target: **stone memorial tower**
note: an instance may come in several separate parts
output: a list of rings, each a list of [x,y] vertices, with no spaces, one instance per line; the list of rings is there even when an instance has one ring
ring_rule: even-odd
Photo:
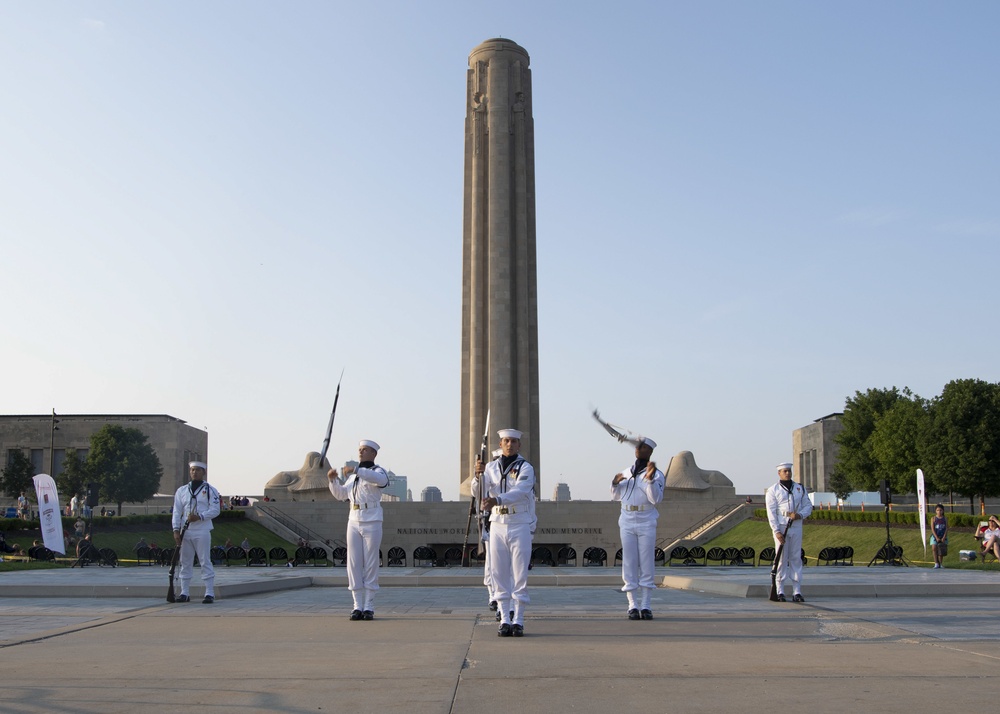
[[[467,80],[467,111],[465,124],[461,407],[461,494],[466,497],[481,443],[488,409],[490,413],[490,451],[498,445],[497,429],[514,428],[523,431],[521,454],[539,471],[539,442],[538,340],[533,129],[531,79],[528,52],[512,41],[495,37],[471,50]]]

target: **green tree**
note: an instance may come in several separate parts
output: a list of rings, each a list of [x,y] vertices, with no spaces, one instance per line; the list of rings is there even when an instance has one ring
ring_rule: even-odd
[[[134,503],[145,501],[155,494],[162,476],[162,467],[146,436],[138,429],[107,424],[92,436],[85,469],[93,480],[101,484],[101,497],[117,504],[119,515],[124,502]]]
[[[835,470],[832,474],[828,482],[829,487],[838,499],[847,499],[853,491],[851,484],[840,472]]]
[[[925,470],[929,471],[937,487],[942,490],[951,490],[969,497],[979,496],[981,513],[984,498],[1000,495],[1000,385],[976,379],[964,379],[951,381],[931,404],[930,425],[925,451],[927,464]]]
[[[88,477],[84,460],[80,458],[76,449],[68,449],[64,460],[62,473],[55,479],[59,492],[64,500],[68,503],[73,496],[81,497],[85,493]]]
[[[916,493],[916,469],[923,466],[922,456],[930,423],[929,402],[904,388],[900,398],[876,420],[875,427],[868,440],[871,454],[875,462],[875,475],[877,480],[888,479],[894,493]],[[929,486],[934,486],[933,478],[929,478]]]
[[[34,485],[32,479],[35,474],[34,467],[29,457],[24,454],[20,449],[15,449],[10,452],[9,462],[0,475],[0,487],[7,496],[16,498],[23,492],[27,495],[34,494]]]
[[[855,392],[855,396],[846,400],[845,410],[842,418],[843,430],[835,437],[835,441],[840,447],[834,475],[852,486],[852,490],[867,491],[876,491],[879,479],[877,475],[878,463],[872,449],[871,437],[875,430],[877,422],[903,396],[895,386],[890,389],[869,389],[866,393]]]

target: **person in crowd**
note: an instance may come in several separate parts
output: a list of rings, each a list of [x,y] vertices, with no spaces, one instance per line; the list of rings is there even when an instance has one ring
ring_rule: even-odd
[[[990,515],[988,521],[987,529],[982,533],[982,551],[984,555],[987,553],[992,552],[999,561],[1000,559],[1000,522],[995,515]]]
[[[943,504],[937,504],[935,507],[935,515],[932,519],[931,524],[931,534],[930,541],[934,558],[934,568],[939,569],[943,568],[943,557],[947,554],[948,540],[948,525]]]

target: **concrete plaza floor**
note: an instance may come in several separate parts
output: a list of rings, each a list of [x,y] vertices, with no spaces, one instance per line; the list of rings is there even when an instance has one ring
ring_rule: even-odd
[[[342,568],[218,568],[216,604],[166,604],[167,571],[159,568],[98,568],[0,573],[0,667],[4,685],[0,709],[6,712],[173,712],[197,707],[210,712],[484,712],[606,712],[628,706],[652,712],[708,712],[777,709],[843,713],[858,706],[885,712],[914,712],[942,706],[958,710],[991,709],[1000,657],[1000,572],[857,567],[805,569],[805,605],[768,602],[769,572],[764,568],[658,568],[660,587],[653,596],[654,621],[628,622],[615,568],[537,568],[532,570],[524,639],[498,638],[477,569],[384,569],[374,622],[349,622],[351,602]]]

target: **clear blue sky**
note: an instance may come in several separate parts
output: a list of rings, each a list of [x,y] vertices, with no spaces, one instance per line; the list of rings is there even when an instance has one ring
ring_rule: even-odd
[[[7,2],[0,5],[0,115],[0,412],[11,413],[167,413],[209,430],[210,479],[226,493],[255,494],[277,471],[299,468],[307,452],[320,448],[338,376],[346,369],[331,454],[334,464],[353,457],[360,437],[382,442],[381,464],[409,477],[413,493],[434,484],[451,500],[458,495],[463,121],[468,53],[482,40],[503,35],[531,54],[535,119],[543,498],[562,480],[577,499],[604,499],[609,478],[633,458],[589,418],[595,405],[612,421],[657,439],[660,464],[689,449],[703,468],[723,471],[741,492],[761,492],[775,477],[774,464],[791,458],[791,431],[842,407],[855,390],[898,385],[932,397],[952,378],[1000,380],[997,271],[1000,255],[1000,4],[908,2],[535,2],[450,2]]]

